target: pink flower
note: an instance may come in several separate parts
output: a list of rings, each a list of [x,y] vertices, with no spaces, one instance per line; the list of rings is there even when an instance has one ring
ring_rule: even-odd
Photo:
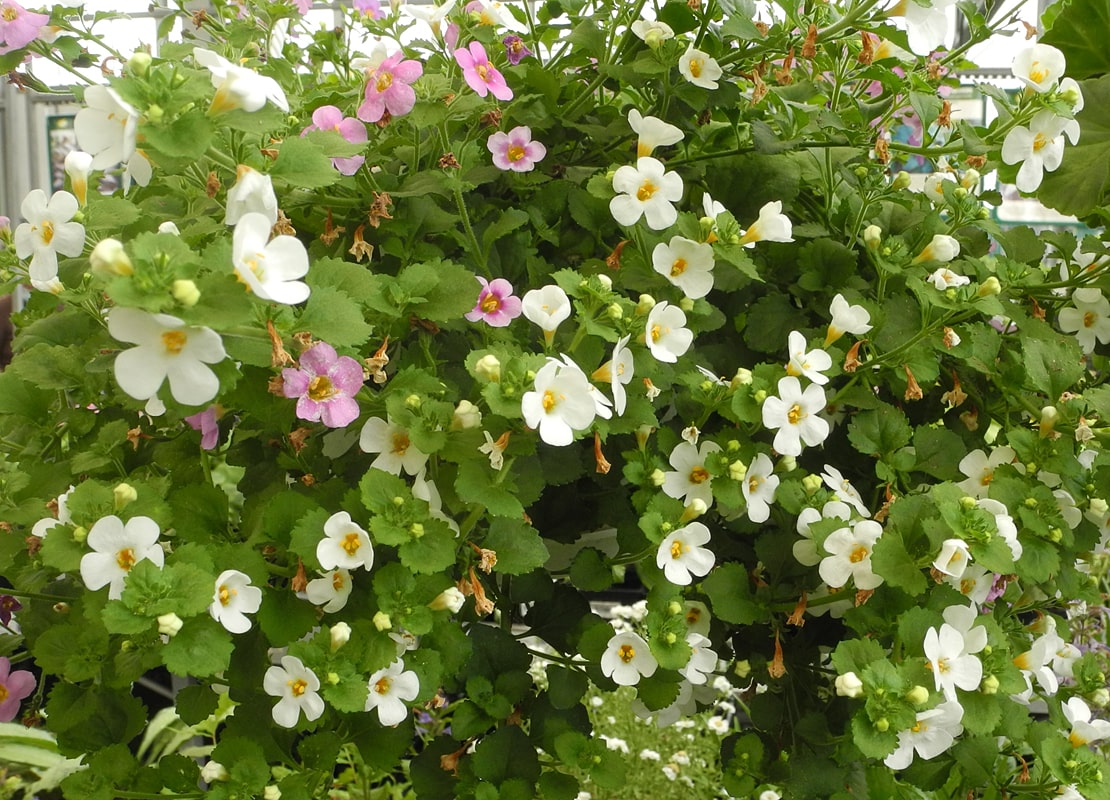
[[[302,15],[307,14],[311,8],[313,0],[293,0],[294,4]]]
[[[492,327],[504,327],[522,313],[521,299],[512,295],[513,288],[507,280],[499,278],[489,282],[478,276],[475,278],[483,285],[474,309],[465,315],[466,319],[473,322],[483,320]]]
[[[509,62],[514,66],[518,65],[520,61],[524,58],[532,55],[532,53],[526,46],[520,36],[514,35],[509,35],[504,38],[502,42],[506,49],[506,55]]]
[[[423,75],[423,64],[414,60],[403,60],[403,53],[398,52],[384,60],[369,76],[365,91],[365,99],[357,111],[357,117],[365,122],[379,122],[387,112],[393,117],[401,116],[410,112],[415,104],[415,93],[410,84]]]
[[[355,359],[345,356],[339,357],[333,347],[323,342],[318,342],[303,353],[298,369],[283,369],[283,395],[288,398],[298,398],[296,413],[298,418],[310,421],[322,421],[326,426],[334,428],[345,427],[359,416],[359,407],[353,396],[361,389],[364,379],[363,369]]]
[[[542,143],[532,141],[530,127],[519,126],[506,133],[498,131],[487,138],[487,147],[493,155],[493,163],[500,169],[520,172],[531,171],[537,162],[546,156],[546,148]]]
[[[42,27],[48,23],[49,19],[48,15],[28,11],[13,0],[0,0],[0,55],[25,47],[37,38],[40,34]]]
[[[483,98],[490,93],[499,100],[507,101],[512,99],[513,93],[502,75],[490,62],[482,45],[478,42],[471,42],[469,49],[461,48],[454,50],[454,57],[462,69],[467,84]]]
[[[9,659],[5,657],[0,657],[0,722],[11,722],[18,714],[21,701],[32,693],[36,685],[36,679],[30,671],[21,671],[10,672],[11,664]]]
[[[222,409],[216,404],[212,404],[207,409],[184,418],[186,423],[193,429],[202,433],[201,446],[204,450],[214,449],[218,441],[219,435],[219,428],[217,422],[222,413]]]
[[[312,115],[313,124],[303,129],[301,136],[317,130],[338,132],[348,143],[365,143],[368,139],[367,130],[363,123],[352,117],[343,117],[342,111],[336,106],[327,105],[317,108]],[[365,161],[365,156],[359,156],[332,158],[332,164],[341,174],[347,176],[355,174]]]
[[[361,14],[376,20],[382,18],[381,6],[379,0],[354,0],[353,5],[354,9]]]

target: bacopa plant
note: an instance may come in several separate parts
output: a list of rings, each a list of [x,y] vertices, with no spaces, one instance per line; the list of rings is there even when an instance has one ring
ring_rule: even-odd
[[[0,63],[25,86],[47,91],[35,71],[46,61],[72,70],[80,111],[64,192],[31,191],[3,230],[3,279],[33,288],[16,322],[15,359],[0,377],[0,575],[4,580],[0,716],[43,727],[69,761],[48,775],[67,797],[300,798],[396,796],[567,800],[624,786],[624,754],[592,734],[588,699],[616,689],[656,725],[674,724],[728,706],[710,720],[723,795],[739,798],[1107,798],[1105,613],[1110,486],[1110,252],[1099,229],[1109,198],[1105,156],[1110,63],[1088,35],[1103,3],[1072,0],[1040,39],[1016,46],[1017,93],[978,86],[994,109],[989,124],[961,118],[950,100],[971,45],[1038,21],[947,2],[887,8],[873,0],[750,4],[725,0],[355,5],[338,26],[313,24],[306,2],[217,2],[202,12],[171,8],[160,30],[180,35],[130,54],[112,50],[110,16],[61,7],[39,13],[5,0],[0,18]],[[1090,224],[1088,235],[998,224],[990,175]],[[601,618],[589,600],[634,570],[645,593],[633,617]],[[178,676],[172,731],[134,687],[156,669]],[[970,31],[958,48],[944,45],[950,15]],[[934,174],[916,184],[902,168],[911,160]],[[81,68],[108,52],[90,83]]]

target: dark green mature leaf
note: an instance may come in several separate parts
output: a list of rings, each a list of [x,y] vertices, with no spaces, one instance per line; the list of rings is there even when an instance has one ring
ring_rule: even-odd
[[[345,292],[331,287],[323,286],[313,290],[295,327],[297,331],[305,330],[311,332],[315,337],[327,342],[336,348],[356,347],[366,342],[374,331],[373,326],[365,322],[357,306]]]
[[[218,623],[206,615],[186,622],[179,633],[169,640],[162,650],[163,662],[170,672],[179,675],[189,675],[197,677],[205,677],[226,670],[234,647],[229,633]]]
[[[888,584],[901,589],[914,596],[919,595],[927,589],[928,585],[924,575],[907,551],[900,532],[888,529],[879,538],[875,543],[872,558],[872,565],[875,572],[882,575]]]
[[[521,519],[506,517],[498,517],[491,522],[489,530],[483,540],[483,547],[494,550],[497,554],[496,572],[511,575],[523,575],[545,564],[549,556],[548,551],[537,531]]]
[[[1058,338],[1035,338],[1031,335],[1021,335],[1026,374],[1030,387],[1041,392],[1051,400],[1059,397],[1061,393],[1073,387],[1083,374],[1084,370],[1078,345],[1074,340],[1062,340]]]
[[[277,159],[270,172],[273,177],[285,179],[295,186],[307,188],[318,188],[331,185],[341,179],[338,171],[332,166],[330,158],[325,153],[319,142],[305,138],[293,136],[287,138],[282,142]]]
[[[753,624],[763,616],[764,610],[752,597],[750,589],[750,579],[746,569],[741,563],[727,563],[715,569],[702,583],[702,588],[709,599],[713,614],[724,621],[747,625]]]
[[[521,778],[533,782],[540,777],[540,764],[534,747],[519,726],[507,726],[482,739],[479,743],[473,755],[472,767],[476,775],[484,780],[499,784],[510,778]]]
[[[512,479],[490,470],[487,464],[474,461],[469,461],[460,465],[455,487],[460,499],[466,502],[482,505],[493,516],[515,518],[520,518],[524,512],[523,506],[512,491],[507,486],[511,485]]]
[[[875,409],[862,412],[855,416],[850,423],[848,436],[856,450],[863,454],[881,458],[885,458],[910,442],[913,431],[903,412],[892,406],[884,404]]]
[[[1049,29],[1040,39],[1041,43],[1053,45],[1065,53],[1067,64],[1067,74],[1076,80],[1110,73],[1110,55],[1107,51],[1102,33],[1110,28],[1110,0],[1069,0],[1060,4],[1060,9]]]
[[[1105,204],[1110,186],[1110,74],[1095,80],[1082,81],[1080,85],[1085,101],[1084,109],[1075,116],[1083,133],[1078,144],[1066,147],[1061,165],[1056,171],[1046,174],[1037,196],[1042,203],[1063,213],[1082,217],[1091,213],[1097,206]],[[1090,33],[1099,30],[1094,26],[1086,28]]]

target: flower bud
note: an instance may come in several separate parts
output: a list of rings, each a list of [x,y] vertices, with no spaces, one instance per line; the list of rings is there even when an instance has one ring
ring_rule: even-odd
[[[1110,690],[1102,687],[1093,692],[1089,698],[1092,705],[1099,707],[1105,707],[1110,704]]]
[[[609,318],[615,321],[620,321],[623,317],[623,307],[618,303],[614,302],[609,305],[606,310],[606,313]]]
[[[352,631],[349,625],[345,622],[341,621],[330,627],[329,632],[332,652],[336,651],[349,641]]]
[[[1046,438],[1054,432],[1055,426],[1059,418],[1059,413],[1055,406],[1048,405],[1042,408],[1039,428],[1040,438]]]
[[[341,679],[337,672],[329,672],[325,677],[326,682],[331,685],[338,685]]]
[[[687,313],[691,312],[694,308],[695,302],[692,298],[684,297],[679,303],[680,309]]]
[[[889,730],[890,724],[887,718],[883,717],[875,721],[874,724],[875,729],[880,732],[885,732]]]
[[[637,427],[635,434],[638,447],[642,450],[645,446],[651,434],[655,429],[652,425],[644,424]]]
[[[175,636],[180,631],[183,626],[183,622],[180,617],[174,613],[170,612],[157,617],[158,633],[171,637]]]
[[[797,462],[794,456],[787,455],[780,458],[780,460],[776,463],[773,471],[776,473],[786,474],[794,471],[797,467]]]
[[[858,676],[853,672],[849,672],[838,676],[835,680],[835,689],[838,696],[855,699],[864,696],[864,685]]]
[[[392,627],[390,616],[381,611],[377,611],[373,616],[372,621],[375,627],[379,631],[383,631],[390,630]]]
[[[995,276],[989,276],[986,280],[981,283],[978,292],[978,297],[985,297],[999,294],[1002,290],[1000,283]]]
[[[114,504],[115,510],[119,510],[137,499],[137,491],[130,485],[126,483],[119,483],[113,490]]]
[[[405,406],[411,410],[419,410],[423,402],[422,398],[413,392],[406,397],[404,402]]]
[[[152,58],[151,54],[145,51],[139,50],[134,53],[127,62],[127,70],[130,74],[141,77],[146,75],[152,62]]]
[[[603,273],[596,275],[597,280],[601,283],[606,290],[612,290],[613,283],[611,277]]]
[[[174,280],[172,287],[172,294],[175,299],[185,307],[194,307],[200,298],[200,292],[196,285],[192,280],[184,279]]]
[[[641,294],[638,299],[637,305],[635,310],[637,315],[647,315],[656,303],[655,299],[649,294]]]
[[[760,404],[764,402],[768,395],[766,391],[761,389],[755,392],[754,397],[755,401]]]
[[[422,523],[415,522],[410,525],[409,530],[410,535],[415,539],[421,538],[425,533],[425,529]]]
[[[802,479],[803,488],[808,496],[812,496],[823,484],[823,480],[820,475],[810,474]]]
[[[445,610],[455,614],[459,612],[465,603],[465,598],[461,591],[456,587],[452,586],[442,592],[428,604],[429,608],[438,611]]]
[[[731,387],[735,388],[739,386],[746,386],[751,384],[753,377],[752,373],[749,369],[741,367],[737,369],[736,373],[730,383]]]
[[[960,179],[960,183],[961,187],[971,192],[979,183],[981,177],[979,171],[972,169],[968,169]]]
[[[501,375],[501,364],[497,357],[492,354],[486,354],[477,361],[474,368],[477,375],[491,382],[499,382]]]
[[[179,236],[180,232],[176,224],[172,221],[165,221],[160,224],[157,229],[159,233],[166,233]]]
[[[1110,507],[1105,499],[1097,497],[1089,499],[1089,512],[1097,517],[1101,517],[1105,515],[1110,511]]]
[[[746,659],[736,662],[733,670],[736,675],[741,678],[746,678],[751,672],[751,667],[750,662]]]
[[[911,179],[909,173],[905,171],[900,171],[894,178],[892,181],[891,186],[894,190],[903,190],[908,188],[911,183]]]
[[[84,207],[87,201],[88,179],[92,168],[93,156],[83,151],[73,150],[66,155],[64,162],[64,167],[66,174],[70,179],[72,191],[78,202],[79,206]]]
[[[656,469],[652,471],[648,477],[650,482],[657,487],[661,487],[665,481],[665,475],[661,469],[656,468]]]
[[[959,186],[953,190],[953,196],[958,199],[961,199],[966,197],[968,193],[967,189],[961,186]]]
[[[935,261],[941,263],[948,263],[958,256],[960,252],[959,242],[952,236],[941,234],[935,234],[929,243],[910,263],[917,264],[924,262]]]
[[[982,693],[988,695],[992,695],[997,693],[999,688],[999,681],[997,677],[993,675],[987,675],[982,681],[980,688]]]
[[[208,761],[202,768],[200,772],[200,776],[203,781],[207,783],[211,783],[219,781],[228,781],[230,777],[228,770],[220,763],[215,761]]]
[[[680,519],[680,523],[683,525],[705,514],[708,510],[707,504],[699,498],[695,498],[686,506]]]
[[[672,600],[668,605],[668,612],[673,616],[679,615],[684,612],[684,605],[678,601]]]
[[[881,244],[882,230],[878,225],[869,225],[863,232],[863,239],[866,246],[872,250],[877,250]]]
[[[916,706],[921,706],[928,702],[930,695],[929,691],[926,687],[919,685],[915,685],[906,694],[905,699],[912,704]]]
[[[156,104],[151,104],[147,109],[146,113],[147,121],[153,124],[159,124],[164,118],[164,109],[160,106]]]
[[[735,481],[742,481],[746,477],[747,467],[742,461],[737,460],[729,463],[729,478]]]
[[[80,544],[86,541],[88,534],[88,530],[82,526],[78,526],[73,533],[73,537],[74,541]]]
[[[1082,99],[1082,95],[1077,85],[1070,83],[1060,91],[1059,98],[1072,107],[1076,106]]]
[[[482,418],[481,410],[469,401],[465,400],[460,400],[454,411],[453,417],[450,426],[450,430],[463,430],[476,428],[480,426]]]
[[[91,271],[96,275],[103,278],[108,278],[132,275],[134,271],[133,266],[121,242],[113,238],[107,238],[100,241],[93,249],[89,256]]]
[[[975,508],[977,504],[976,499],[970,496],[965,496],[960,498],[959,503],[963,510],[968,511]]]
[[[273,784],[265,786],[263,793],[263,800],[280,800],[282,794],[278,786]]]

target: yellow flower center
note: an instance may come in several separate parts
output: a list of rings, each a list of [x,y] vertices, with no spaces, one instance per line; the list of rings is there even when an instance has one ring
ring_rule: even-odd
[[[1033,143],[1033,148],[1034,152],[1038,152],[1053,141],[1043,133],[1040,132],[1035,135]]]
[[[316,402],[324,401],[338,393],[338,391],[327,376],[316,376],[310,381],[307,393],[309,398]]]
[[[355,532],[351,532],[345,536],[340,546],[346,552],[348,556],[354,557],[361,545],[359,534]]]
[[[393,75],[387,72],[386,73],[382,73],[377,76],[375,84],[376,88],[379,93],[384,92],[389,89],[393,81]]]
[[[763,480],[760,476],[752,476],[748,481],[749,494],[750,493],[754,494],[758,489]]]
[[[909,730],[914,733],[919,733],[928,730],[927,726],[922,723],[923,722],[917,721]]]
[[[237,589],[229,588],[225,585],[220,585],[218,592],[218,598],[221,605],[226,606],[231,602],[232,597],[237,596]]]
[[[489,74],[490,70],[486,64],[476,64],[474,67],[475,71],[481,80],[488,83],[490,79]]]
[[[645,157],[650,155],[653,149],[652,146],[640,140],[637,144],[637,157]]]
[[[493,294],[489,294],[486,298],[481,301],[480,307],[483,312],[488,314],[496,311],[500,308],[501,302],[499,298]]]
[[[648,201],[658,190],[660,188],[657,186],[648,179],[641,186],[636,193],[636,198],[642,202]]]
[[[855,549],[853,549],[849,556],[850,563],[859,563],[866,559],[869,555],[869,551],[864,545],[857,545]]]
[[[557,404],[558,401],[554,393],[550,390],[545,390],[542,400],[542,405],[545,412],[550,413]]]
[[[1068,738],[1074,749],[1089,743],[1088,740],[1077,733],[1073,731]]]
[[[787,412],[787,418],[789,423],[796,426],[801,420],[807,416],[802,408],[799,404],[795,403]]]
[[[117,552],[117,563],[120,568],[125,571],[130,571],[136,562],[134,551],[130,548],[125,548]]]
[[[695,78],[700,77],[702,70],[702,60],[697,58],[692,58],[689,63],[689,68],[691,75]]]
[[[44,221],[42,224],[42,239],[43,243],[49,245],[52,241],[54,234],[54,224],[50,221]]]
[[[656,324],[651,327],[650,331],[650,335],[653,342],[658,342],[665,332],[659,324]]]
[[[0,683],[0,703],[2,703],[9,697],[9,692],[4,684]],[[5,8],[5,15],[7,10]]]
[[[298,678],[299,679],[287,681],[287,684],[290,688],[291,694],[295,697],[300,697],[307,691],[307,683],[305,680]]]
[[[622,644],[618,650],[618,656],[624,664],[629,664],[635,657],[636,652],[634,647],[629,644]]]
[[[525,155],[525,149],[518,145],[513,145],[508,148],[507,157],[511,162],[516,162],[522,159]]]
[[[690,483],[699,484],[703,483],[711,477],[708,472],[703,466],[697,466],[692,469],[689,475]]]
[[[1033,82],[1039,84],[1045,80],[1048,76],[1048,70],[1040,66],[1040,62],[1034,61],[1031,66],[1029,77]]]
[[[3,19],[7,22],[11,22],[18,18],[18,13],[13,6],[5,6],[2,12]]]
[[[395,433],[392,438],[392,442],[393,446],[391,452],[394,454],[404,456],[411,444],[409,437],[406,433]]]
[[[677,277],[685,272],[688,266],[686,259],[678,258],[673,263],[670,272],[670,277]]]
[[[385,695],[389,693],[393,681],[388,677],[383,677],[376,681],[373,688],[375,692],[381,695]]]
[[[670,552],[672,559],[679,559],[685,550],[686,549],[681,541],[676,539],[672,544],[670,548]]]
[[[335,571],[332,576],[332,583],[334,591],[342,591],[345,585],[345,581],[343,573],[339,571]]]
[[[162,332],[161,339],[164,347],[167,353],[174,355],[180,354],[187,342],[187,335],[182,331],[176,330]]]
[[[692,626],[698,623],[702,613],[700,609],[696,607],[692,607],[686,611],[685,619],[687,624]]]
[[[1097,314],[1093,311],[1089,311],[1084,314],[1083,323],[1084,327],[1090,328],[1094,326],[1098,318]]]
[[[967,595],[973,591],[975,587],[975,581],[972,579],[963,579],[960,584],[960,590],[962,594]]]

